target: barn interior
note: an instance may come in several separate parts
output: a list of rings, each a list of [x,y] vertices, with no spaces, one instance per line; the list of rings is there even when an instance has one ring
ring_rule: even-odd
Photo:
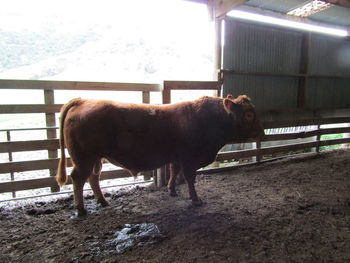
[[[23,113],[28,119],[38,113],[43,117],[44,126],[1,126],[0,201],[1,236],[0,261],[21,262],[133,262],[142,260],[149,262],[350,262],[350,182],[349,178],[350,108],[350,2],[341,0],[318,1],[286,0],[173,0],[190,3],[201,8],[205,6],[214,31],[213,45],[212,74],[205,80],[164,79],[155,83],[126,82],[35,79],[10,79],[0,74],[0,92],[20,91],[37,93],[44,102],[34,103],[1,103],[0,108],[0,120],[11,119]],[[105,163],[100,180],[105,183],[104,191],[110,203],[110,207],[100,208],[93,199],[90,188],[86,187],[87,206],[91,211],[86,218],[74,218],[71,181],[62,189],[56,184],[55,177],[59,157],[58,118],[63,102],[56,100],[61,91],[70,91],[75,97],[80,91],[105,92],[129,92],[130,97],[137,93],[141,103],[150,104],[155,96],[160,98],[161,105],[174,102],[178,91],[194,91],[221,96],[246,94],[252,99],[262,122],[266,136],[260,140],[230,143],[219,152],[214,163],[197,171],[197,189],[204,202],[203,206],[194,208],[189,205],[187,186],[180,184],[178,197],[169,197],[165,187],[169,178],[169,167],[165,166],[153,171],[142,172],[135,181],[126,170]],[[116,249],[118,233],[124,229],[126,224],[139,224],[147,222],[157,225],[161,235],[154,239],[146,237],[149,242],[137,243],[121,252]],[[38,139],[30,134],[40,132],[42,137]],[[27,153],[23,159],[15,159],[20,153]],[[43,151],[44,155],[35,155],[35,151]]]

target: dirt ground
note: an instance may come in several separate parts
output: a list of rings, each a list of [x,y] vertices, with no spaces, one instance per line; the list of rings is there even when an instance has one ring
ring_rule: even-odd
[[[35,201],[0,208],[0,262],[192,262],[350,262],[350,149],[311,154],[306,157],[297,157],[236,169],[225,173],[197,176],[196,188],[204,203],[201,207],[192,207],[188,198],[187,185],[180,185],[178,197],[170,197],[165,189],[157,190],[144,187],[137,187],[130,191],[122,190],[115,191],[105,190],[110,206],[105,208],[99,207],[91,196],[87,197],[89,216],[82,218],[73,218],[72,198],[57,198],[51,202]],[[152,244],[129,249],[120,255],[110,246],[105,246],[125,224],[146,223],[157,224],[163,237]]]

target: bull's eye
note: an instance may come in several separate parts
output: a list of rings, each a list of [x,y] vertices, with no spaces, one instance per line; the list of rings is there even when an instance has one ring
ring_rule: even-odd
[[[252,111],[248,111],[244,113],[244,119],[247,121],[253,121],[255,117],[255,115]]]

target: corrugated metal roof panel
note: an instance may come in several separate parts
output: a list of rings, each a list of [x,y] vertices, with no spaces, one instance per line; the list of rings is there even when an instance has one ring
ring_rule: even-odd
[[[319,12],[307,17],[313,20],[328,23],[345,26],[350,26],[350,9],[337,6],[332,6],[332,7]]]
[[[268,10],[282,13],[286,13],[293,9],[302,5],[310,1],[300,0],[251,0],[247,2],[244,5],[255,7]]]
[[[248,6],[276,12],[280,13],[285,14],[292,10],[301,6],[310,1],[300,0],[250,0],[240,7]],[[350,9],[334,5],[327,9],[314,14],[308,17],[310,19],[318,22],[336,24],[334,25],[349,26],[350,24]]]

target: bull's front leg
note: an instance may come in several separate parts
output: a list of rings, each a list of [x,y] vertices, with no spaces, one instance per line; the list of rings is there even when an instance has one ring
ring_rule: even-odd
[[[194,185],[196,176],[196,170],[184,166],[183,168],[184,172],[184,176],[188,185],[189,193],[190,197],[192,201],[192,205],[195,206],[201,206],[202,204],[202,202],[200,198],[198,198]]]

